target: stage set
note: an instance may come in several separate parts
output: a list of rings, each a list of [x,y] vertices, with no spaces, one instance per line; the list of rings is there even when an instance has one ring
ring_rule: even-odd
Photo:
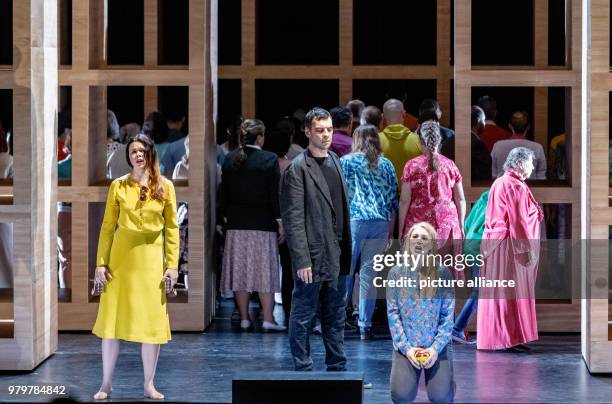
[[[408,115],[416,118],[423,99],[437,99],[442,111],[439,125],[455,130],[452,158],[461,173],[468,211],[494,180],[477,179],[472,167],[470,108],[483,96],[495,97],[498,108],[497,125],[506,127],[513,111],[526,111],[532,122],[527,137],[540,145],[548,161],[546,178],[527,181],[536,201],[542,205],[546,240],[557,243],[541,261],[539,280],[548,293],[537,298],[538,339],[529,352],[515,353],[476,350],[475,346],[454,344],[455,402],[608,402],[612,385],[612,312],[609,241],[612,231],[611,132],[612,78],[611,6],[608,0],[448,0],[426,1],[314,0],[302,1],[233,0],[0,0],[0,135],[5,137],[10,168],[0,179],[0,402],[49,401],[49,395],[9,395],[10,385],[63,385],[75,401],[91,401],[102,376],[100,340],[91,333],[98,311],[99,297],[91,295],[102,219],[111,181],[118,176],[111,171],[109,146],[125,150],[109,133],[125,138],[154,111],[162,112],[188,136],[188,174],[172,176],[181,223],[181,250],[178,295],[167,304],[173,341],[161,348],[155,384],[169,402],[250,402],[243,395],[278,391],[277,402],[305,402],[312,392],[346,392],[345,402],[389,403],[392,344],[384,313],[375,321],[376,340],[360,341],[358,333],[346,333],[347,374],[326,376],[321,335],[311,335],[315,372],[303,377],[294,373],[287,333],[240,332],[231,319],[234,303],[219,292],[222,258],[218,242],[217,189],[219,178],[218,156],[234,117],[259,118],[271,129],[282,117],[298,118],[315,105],[329,109],[357,98],[380,108],[389,97],[401,100]],[[137,344],[122,343],[111,401],[141,401],[142,364]],[[302,401],[287,397],[285,392],[306,389]],[[429,401],[422,385],[416,401]],[[555,273],[556,262],[563,262],[563,274]],[[476,314],[466,329],[475,332]],[[373,383],[371,389],[362,389],[363,380]]]

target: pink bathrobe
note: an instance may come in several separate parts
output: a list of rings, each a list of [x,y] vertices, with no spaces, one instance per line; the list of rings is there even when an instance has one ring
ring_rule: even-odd
[[[485,257],[484,269],[479,275],[491,280],[515,280],[516,288],[480,288],[479,293],[477,331],[477,349],[503,349],[533,341],[538,339],[536,310],[535,305],[535,286],[537,275],[539,253],[540,223],[543,218],[542,210],[524,181],[514,171],[509,171],[493,183],[488,200],[485,221],[485,228],[481,245],[481,252]],[[528,253],[532,251],[536,258],[533,263],[528,263]]]

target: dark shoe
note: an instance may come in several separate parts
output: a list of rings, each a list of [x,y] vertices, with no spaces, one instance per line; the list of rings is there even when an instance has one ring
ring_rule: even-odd
[[[461,344],[473,345],[477,342],[475,338],[470,338],[469,334],[467,331],[459,332],[453,329],[452,334],[452,340]]]
[[[519,351],[524,352],[530,352],[531,350],[531,348],[529,346],[522,344],[512,347]]]
[[[353,325],[348,322],[345,322],[344,332],[356,332],[358,329],[359,328]]]
[[[372,329],[372,327],[360,327],[360,339],[363,341],[368,340],[372,340],[374,339],[374,335]]]

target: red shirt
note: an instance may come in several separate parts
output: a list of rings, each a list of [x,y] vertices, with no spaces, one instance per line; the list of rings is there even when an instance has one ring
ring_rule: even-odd
[[[497,141],[509,139],[512,135],[512,133],[504,129],[492,124],[486,124],[485,128],[480,136],[487,149],[488,153],[491,153],[494,145]]]
[[[70,154],[67,154],[64,150],[64,142],[63,140],[59,140],[58,143],[58,162],[59,162],[65,159]]]

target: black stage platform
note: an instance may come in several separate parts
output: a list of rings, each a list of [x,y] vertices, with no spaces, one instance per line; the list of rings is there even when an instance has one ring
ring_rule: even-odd
[[[457,385],[456,402],[504,403],[612,402],[612,376],[590,376],[580,354],[580,335],[543,335],[528,353],[480,352],[473,347],[455,344],[454,374]],[[238,333],[231,330],[230,319],[231,306],[226,301],[212,326],[205,333],[174,333],[172,342],[162,348],[156,378],[157,388],[165,394],[168,402],[190,402],[229,403],[232,399],[232,379],[235,374],[246,371],[292,371],[287,334]],[[24,374],[0,373],[0,402],[23,401],[25,397],[9,396],[8,385],[63,384],[67,386],[71,397],[79,401],[89,401],[99,386],[102,372],[99,341],[95,336],[87,334],[61,333],[58,352],[32,372]],[[346,347],[350,371],[364,372],[365,379],[373,383],[373,389],[364,391],[365,403],[390,403],[389,380],[391,361],[391,343],[386,334],[374,341],[361,342],[357,334],[346,336]],[[122,348],[115,374],[112,401],[141,400],[143,382],[139,345],[122,342]],[[313,335],[311,341],[316,370],[324,370],[324,350],[320,336]],[[425,391],[421,389],[416,401],[427,402]],[[49,401],[45,396],[29,396],[30,401]]]

